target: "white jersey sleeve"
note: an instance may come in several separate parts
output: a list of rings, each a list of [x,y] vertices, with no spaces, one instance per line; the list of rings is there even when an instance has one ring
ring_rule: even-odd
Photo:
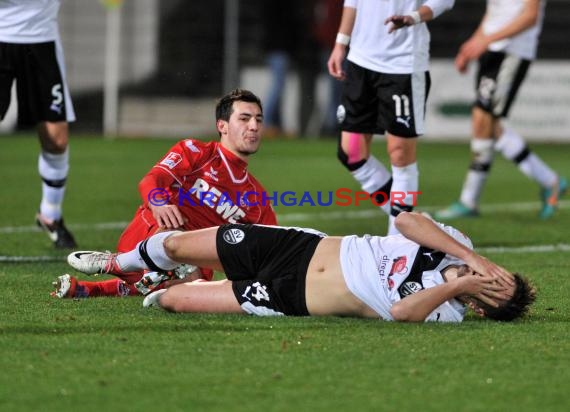
[[[539,15],[535,25],[520,33],[514,36],[497,41],[490,44],[489,50],[497,52],[505,52],[528,60],[532,60],[536,58],[539,39],[543,24],[544,16],[545,0],[540,0],[539,11]],[[502,29],[518,17],[524,9],[526,0],[488,0],[486,14],[482,29],[485,34],[492,34]]]
[[[437,308],[426,317],[425,322],[461,322],[465,314],[466,310],[465,305],[454,299],[445,302]],[[423,277],[423,284],[426,289],[442,284],[445,282],[440,272],[438,271],[430,271],[428,272],[424,272]]]

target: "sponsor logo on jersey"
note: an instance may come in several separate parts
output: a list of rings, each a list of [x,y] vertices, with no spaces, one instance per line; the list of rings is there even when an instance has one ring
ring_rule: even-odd
[[[392,266],[388,275],[388,284],[389,290],[392,290],[394,286],[394,282],[392,278],[393,274],[399,274],[403,273],[407,271],[407,257],[405,256],[400,256],[393,260]]]
[[[170,152],[160,163],[160,165],[162,165],[166,166],[170,169],[172,169],[182,161],[182,155],[178,153],[174,152]]]
[[[381,278],[384,278],[385,276],[387,265],[389,258],[387,255],[383,255],[379,263],[378,268],[379,274]]]
[[[215,181],[218,182],[219,180],[218,176],[217,178],[218,172],[219,171],[214,170],[214,169],[211,165],[210,167],[210,171],[206,172],[205,171],[205,176],[207,176],[211,178]]]
[[[222,238],[227,242],[225,243],[233,244],[237,244],[241,242],[245,237],[245,233],[240,229],[233,228],[227,230],[223,233]]]
[[[242,218],[246,216],[246,212],[231,198],[232,193],[223,192],[203,179],[198,178],[191,189],[187,191],[179,191],[180,196],[179,201],[179,205],[189,204],[195,206],[206,206],[213,209],[221,218],[230,223],[238,223]],[[199,202],[194,201],[193,198],[197,199]]]
[[[402,284],[399,289],[400,295],[403,297],[416,293],[422,290],[423,288],[421,284],[417,282],[411,281]]]

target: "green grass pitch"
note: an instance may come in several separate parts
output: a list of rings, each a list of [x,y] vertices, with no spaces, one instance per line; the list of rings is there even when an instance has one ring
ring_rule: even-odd
[[[142,298],[59,300],[49,297],[52,279],[70,270],[64,261],[65,253],[54,251],[45,235],[32,227],[40,196],[40,183],[37,173],[38,140],[32,136],[0,137],[0,260],[0,367],[0,411],[119,411],[124,410],[215,411],[566,411],[570,402],[570,306],[568,296],[570,284],[570,203],[566,199],[552,221],[538,221],[538,188],[508,162],[497,158],[483,196],[482,218],[458,220],[454,225],[469,234],[482,253],[511,269],[531,276],[540,292],[530,317],[509,325],[469,317],[460,325],[424,324],[397,324],[371,320],[332,318],[258,318],[245,316],[172,314],[141,308]],[[113,249],[124,224],[131,219],[139,203],[137,182],[175,140],[107,140],[91,137],[75,137],[71,147],[71,168],[65,204],[65,219],[83,249]],[[265,141],[259,153],[252,158],[251,169],[270,191],[327,192],[343,187],[358,191],[356,183],[336,160],[336,142],[329,140]],[[420,189],[419,208],[430,212],[457,199],[469,159],[467,144],[428,143],[427,137],[419,144]],[[349,207],[329,206],[275,207],[283,225],[314,227],[335,235],[358,233],[385,234],[387,218],[370,204]],[[562,174],[570,177],[569,148],[564,145],[532,145],[533,149]],[[43,257],[47,262],[7,262],[8,257]],[[374,142],[374,152],[385,161],[385,142]]]

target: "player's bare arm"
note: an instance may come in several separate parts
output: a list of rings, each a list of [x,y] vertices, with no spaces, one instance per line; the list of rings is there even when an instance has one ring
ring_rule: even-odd
[[[438,250],[458,258],[464,261],[475,271],[481,274],[494,277],[501,280],[502,283],[512,285],[514,282],[511,275],[507,270],[479,255],[464,245],[459,242],[442,230],[430,219],[418,213],[412,212],[403,212],[396,218],[395,225],[403,236],[423,246]]]
[[[467,66],[470,61],[478,59],[488,48],[491,43],[507,38],[512,37],[530,28],[536,24],[539,16],[540,0],[526,0],[524,8],[517,18],[512,21],[499,30],[491,34],[485,35],[480,26],[473,36],[466,42],[462,46],[456,60],[456,67],[461,72],[465,72]]]
[[[394,304],[389,311],[396,321],[415,322],[420,322],[425,320],[427,316],[443,303],[451,299],[461,296],[467,296],[476,297],[497,308],[498,304],[494,299],[502,297],[503,287],[495,282],[493,277],[487,276],[475,276],[464,276],[434,287],[426,289],[408,296]]]
[[[357,11],[355,8],[348,7],[344,7],[340,25],[338,31],[337,40],[327,63],[329,74],[337,80],[344,80],[345,74],[342,68],[343,62],[346,56],[347,47],[350,40],[350,36],[353,29]]]

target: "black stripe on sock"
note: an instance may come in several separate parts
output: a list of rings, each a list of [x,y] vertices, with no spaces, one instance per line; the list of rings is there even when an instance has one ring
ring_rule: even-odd
[[[60,179],[54,180],[56,179],[49,179],[42,177],[42,181],[47,185],[54,188],[61,188],[65,186],[67,178]]]
[[[513,161],[517,164],[518,164],[525,160],[530,154],[531,153],[527,145],[522,150],[518,155],[514,157]]]
[[[391,216],[397,217],[401,212],[409,212],[413,211],[414,206],[406,205],[395,204],[391,206],[390,212]]]
[[[491,167],[492,163],[486,163],[472,162],[469,168],[470,168],[470,170],[482,172],[489,172]]]
[[[148,254],[147,249],[147,245],[148,239],[145,239],[147,240],[142,241],[139,246],[139,253],[145,263],[150,270],[158,272],[166,272],[166,270],[162,269],[155,264]]]
[[[387,197],[389,202],[390,197],[391,189],[393,183],[393,179],[391,176],[390,179],[381,187],[373,192],[372,194],[377,193],[375,197],[375,201],[378,203],[383,203],[385,199],[383,195]]]

